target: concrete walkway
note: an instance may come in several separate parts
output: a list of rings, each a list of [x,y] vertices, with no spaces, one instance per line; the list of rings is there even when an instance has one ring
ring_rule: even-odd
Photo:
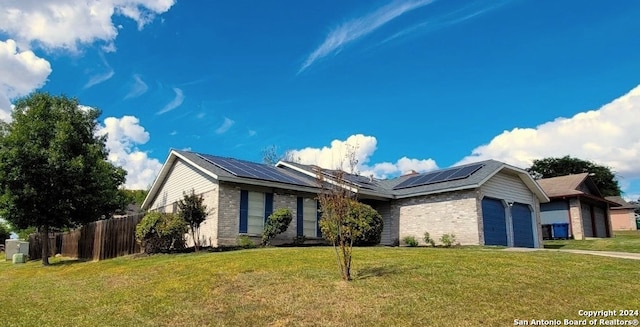
[[[585,254],[603,256],[610,257],[627,259],[640,260],[640,253],[619,252],[611,251],[598,251],[584,250],[562,249],[555,249],[533,248],[521,248],[512,247],[508,248],[505,248],[505,251],[519,252],[538,251],[547,251],[564,252],[581,254]]]

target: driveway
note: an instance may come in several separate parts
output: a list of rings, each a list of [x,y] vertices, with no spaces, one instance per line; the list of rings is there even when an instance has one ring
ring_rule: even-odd
[[[610,257],[627,259],[640,260],[640,253],[619,252],[609,251],[596,251],[584,250],[562,249],[555,249],[533,248],[523,248],[511,247],[503,249],[506,251],[517,252],[542,251],[547,251],[564,252],[581,254],[585,254],[603,256]]]

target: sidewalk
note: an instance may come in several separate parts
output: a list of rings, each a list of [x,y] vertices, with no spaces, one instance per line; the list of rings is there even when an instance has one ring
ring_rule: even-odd
[[[640,260],[640,253],[619,252],[609,251],[598,251],[584,250],[562,249],[555,249],[533,248],[521,248],[511,247],[503,249],[506,251],[520,252],[537,251],[547,251],[564,252],[582,254],[586,254],[602,256],[610,257],[627,259]]]

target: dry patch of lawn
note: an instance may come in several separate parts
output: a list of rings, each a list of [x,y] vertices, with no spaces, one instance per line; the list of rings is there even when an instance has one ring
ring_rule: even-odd
[[[0,300],[0,315],[7,326],[347,326],[415,326],[513,326],[513,319],[578,319],[578,309],[596,310],[640,308],[640,284],[632,282],[640,279],[640,261],[540,251],[521,253],[479,248],[439,249],[425,248],[357,248],[354,252],[355,280],[349,283],[340,281],[332,249],[325,247],[312,248],[271,248],[227,252],[153,256],[144,258],[127,257],[98,262],[79,262],[57,261],[52,267],[41,267],[38,262],[16,265],[0,262],[0,281],[4,287]]]

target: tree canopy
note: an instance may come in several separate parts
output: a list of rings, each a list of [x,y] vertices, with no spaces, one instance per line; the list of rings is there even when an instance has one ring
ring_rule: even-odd
[[[50,228],[70,228],[111,215],[119,206],[118,187],[124,183],[126,172],[107,161],[108,152],[105,146],[106,136],[96,136],[97,120],[101,112],[91,108],[79,106],[78,100],[62,96],[52,96],[46,93],[36,93],[16,101],[11,123],[2,123],[0,137],[0,214],[17,229],[36,226],[43,235],[42,239],[46,239]],[[43,242],[43,264],[48,264],[48,242]]]
[[[533,165],[526,170],[536,179],[543,178],[548,178],[562,176],[571,174],[588,173],[592,174],[591,178],[604,196],[619,196],[621,193],[615,174],[610,167],[599,165],[592,162],[568,156],[558,158],[546,158],[533,161]]]

